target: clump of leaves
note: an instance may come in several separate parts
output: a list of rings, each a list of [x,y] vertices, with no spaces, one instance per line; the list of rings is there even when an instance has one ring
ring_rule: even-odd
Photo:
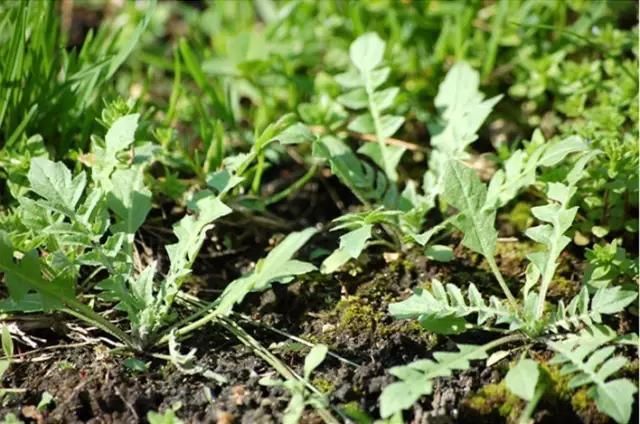
[[[166,247],[170,262],[169,271],[160,282],[155,282],[157,266],[153,263],[144,269],[136,269],[134,238],[151,208],[151,194],[144,182],[144,170],[153,157],[153,149],[138,145],[140,155],[135,154],[134,141],[140,115],[131,114],[119,117],[107,117],[112,123],[103,141],[95,137],[91,152],[83,158],[91,172],[90,182],[83,170],[74,176],[64,163],[51,161],[45,157],[33,159],[27,177],[30,191],[18,198],[19,206],[14,212],[21,226],[10,233],[0,231],[0,269],[4,274],[10,297],[4,303],[5,309],[31,311],[61,309],[100,327],[129,346],[138,349],[156,339],[159,332],[172,321],[173,303],[189,273],[213,221],[232,212],[221,199],[242,182],[255,161],[259,164],[265,148],[278,137],[284,142],[296,142],[305,135],[301,128],[291,124],[290,116],[266,128],[249,153],[228,159],[226,169],[211,175],[208,182],[213,190],[203,190],[193,196],[188,205],[192,212],[181,219],[173,228],[177,242]],[[101,291],[101,300],[116,303],[117,307],[127,313],[132,333],[127,334],[80,301],[77,297],[94,284]],[[275,270],[264,277],[258,272],[261,287],[245,287],[246,291],[265,289],[270,282],[313,269],[301,263],[278,263]],[[92,271],[86,283],[79,284],[80,267],[89,267]],[[290,255],[300,247],[285,244],[274,252],[285,250]],[[105,270],[108,276],[96,284],[90,278]],[[278,267],[287,265],[294,269],[285,272]],[[314,232],[306,231],[303,244]],[[20,243],[15,249],[13,239]]]
[[[424,216],[434,206],[436,196],[442,192],[444,173],[447,162],[450,158],[465,159],[469,157],[467,148],[477,137],[476,133],[495,105],[500,100],[500,96],[485,100],[479,89],[479,74],[466,63],[462,62],[453,66],[441,85],[435,102],[441,116],[431,120],[429,127],[432,134],[432,152],[430,156],[428,171],[424,174],[421,194],[414,181],[408,181],[404,189],[400,192],[395,169],[401,158],[404,148],[379,142],[387,139],[378,137],[379,144],[366,143],[357,151],[368,156],[384,171],[379,173],[373,166],[359,158],[344,142],[333,136],[325,136],[314,142],[314,154],[329,163],[334,174],[367,206],[377,206],[377,210],[345,215],[335,220],[335,230],[349,230],[340,240],[340,247],[323,263],[323,272],[335,271],[350,259],[357,258],[366,247],[373,244],[385,245],[395,250],[404,250],[414,244],[425,246],[437,232],[442,231],[449,223],[444,223],[423,231]],[[362,132],[370,128],[359,128],[367,122],[376,121],[372,117],[377,102],[386,108],[391,106],[393,98],[397,95],[397,89],[389,88],[368,97],[366,88],[359,87],[338,98],[343,105],[354,109],[369,107],[370,112],[356,118],[350,125],[350,129]],[[379,64],[385,44],[374,34],[365,34],[352,43],[350,57],[358,69],[365,68],[369,62]],[[388,67],[365,72],[340,74],[336,77],[342,85],[358,87],[353,81],[366,81],[366,76],[383,82],[388,72]],[[445,247],[427,246],[426,253],[430,258],[446,260],[449,256],[435,253]],[[401,117],[388,117],[385,122],[397,122],[398,126],[402,124]],[[512,189],[514,197],[520,187]],[[374,226],[382,230],[372,233]],[[372,234],[376,240],[371,243]]]
[[[512,293],[495,262],[497,232],[494,227],[496,210],[501,203],[490,185],[488,190],[472,170],[456,161],[449,161],[444,171],[442,197],[459,211],[451,222],[464,234],[462,244],[485,258],[503,293],[503,299],[493,295],[487,303],[478,289],[472,284],[468,287],[466,297],[460,288],[450,284],[445,286],[434,280],[429,290],[419,290],[406,300],[389,306],[390,313],[397,318],[416,318],[428,330],[444,334],[458,334],[473,328],[501,331],[500,327],[506,325],[512,334],[479,346],[459,345],[459,353],[434,353],[435,361],[421,360],[389,371],[401,380],[387,387],[380,398],[381,414],[386,417],[408,407],[421,396],[431,392],[431,382],[434,378],[451,375],[452,370],[468,369],[470,360],[486,359],[488,351],[504,344],[517,342],[521,343],[544,342],[549,349],[558,353],[553,361],[565,364],[561,372],[567,374],[579,373],[569,382],[572,389],[589,383],[595,388],[589,392],[599,410],[620,422],[628,422],[635,388],[629,380],[619,379],[608,383],[607,378],[626,364],[627,360],[621,356],[605,361],[615,350],[615,346],[603,347],[602,334],[615,335],[614,331],[602,324],[602,316],[621,312],[637,298],[637,292],[625,290],[618,286],[600,288],[591,299],[585,286],[566,308],[562,301],[555,305],[547,304],[548,289],[556,273],[559,256],[571,240],[565,235],[571,226],[578,208],[570,206],[577,184],[585,174],[585,167],[597,152],[591,151],[586,144],[568,140],[564,143],[546,145],[538,160],[544,164],[556,164],[571,151],[577,152],[577,158],[562,182],[555,181],[544,184],[548,204],[532,208],[532,214],[542,223],[527,230],[526,235],[544,247],[526,256],[530,262],[519,301]],[[537,381],[537,368],[526,362],[513,369],[508,381],[527,379]],[[515,394],[534,404],[541,396],[534,383],[526,389],[519,385],[508,384]],[[638,336],[630,335],[617,343],[623,343]],[[626,396],[615,396],[617,390],[627,391]],[[474,324],[468,322],[469,317],[477,317]],[[612,342],[615,338],[610,336],[606,342]]]

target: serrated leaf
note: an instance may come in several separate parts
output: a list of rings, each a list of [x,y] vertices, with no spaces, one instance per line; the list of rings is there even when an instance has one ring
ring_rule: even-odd
[[[505,378],[505,382],[508,389],[517,396],[527,401],[531,401],[533,399],[537,383],[540,376],[540,372],[538,364],[536,361],[529,359],[520,359],[516,365],[509,370]]]
[[[369,224],[366,224],[345,234],[340,237],[340,247],[324,260],[321,266],[322,273],[331,273],[335,271],[347,262],[348,260],[357,258],[365,248],[366,244],[371,237],[371,233],[373,226]]]
[[[216,313],[223,315],[228,314],[236,303],[241,302],[247,294],[253,291],[261,291],[267,289],[274,281],[289,282],[293,276],[306,273],[316,269],[312,264],[291,259],[294,254],[318,231],[312,227],[302,231],[291,233],[263,259],[258,262],[254,271],[230,283],[216,301]]]
[[[70,170],[62,162],[55,162],[43,157],[38,157],[31,160],[31,165],[28,172],[27,177],[29,181],[31,190],[50,202],[52,206],[62,207],[62,211],[67,213],[74,210],[86,184],[86,175],[82,173],[72,179]]]
[[[603,314],[614,314],[624,310],[624,308],[636,300],[638,295],[636,291],[624,290],[619,286],[618,286],[599,289],[595,294],[591,303],[591,311]]]
[[[552,342],[548,342],[548,346],[557,353],[549,363],[562,365],[561,374],[570,376],[569,387],[577,387],[587,385],[592,386],[587,394],[595,400],[598,410],[608,415],[619,423],[625,423],[629,421],[637,387],[627,379],[618,379],[609,381],[605,380],[629,362],[624,357],[618,356],[610,358],[615,348],[611,346],[602,347],[616,338],[616,332],[604,326],[591,326],[576,335],[570,335],[564,340]]]
[[[385,388],[380,398],[381,416],[387,418],[395,413],[408,408],[423,395],[429,395],[432,390],[432,380],[436,378],[450,376],[454,370],[462,370],[470,368],[470,360],[479,360],[487,358],[487,347],[483,346],[458,344],[459,352],[437,352],[433,354],[435,360],[418,360],[403,366],[392,367],[388,372],[399,378],[400,382],[393,383]]]
[[[481,182],[474,171],[455,161],[447,161],[444,172],[444,191],[441,196],[449,203],[461,212],[454,221],[454,225],[464,233],[463,244],[470,249],[487,257],[493,257],[495,251],[497,236],[497,232],[494,227],[496,210],[492,208],[485,209],[486,193],[486,188]]]
[[[431,394],[432,386],[429,381],[423,381],[411,380],[406,382],[404,381],[392,383],[384,388],[379,399],[381,417],[386,418],[391,416],[398,412],[409,408],[424,395]]]
[[[107,196],[107,205],[116,215],[120,221],[112,226],[112,232],[123,232],[132,235],[137,231],[144,222],[148,213],[151,209],[151,193],[145,186],[143,182],[143,174],[141,168],[115,170],[111,177],[113,187]]]

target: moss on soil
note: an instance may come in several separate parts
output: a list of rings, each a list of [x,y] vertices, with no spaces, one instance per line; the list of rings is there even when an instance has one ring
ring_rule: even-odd
[[[466,414],[485,416],[497,414],[508,422],[516,423],[525,403],[518,398],[518,397],[510,393],[503,380],[502,382],[495,384],[489,384],[482,387],[474,394],[463,401]]]

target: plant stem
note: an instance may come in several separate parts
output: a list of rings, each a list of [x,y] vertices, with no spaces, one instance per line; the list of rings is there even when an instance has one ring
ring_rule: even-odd
[[[261,152],[258,156],[258,161],[256,169],[252,183],[252,191],[254,194],[258,194],[260,187],[265,161],[264,153]]]
[[[511,305],[515,312],[519,310],[518,305],[515,298],[508,287],[493,257],[484,256],[488,263],[492,272],[496,278],[507,299]]]
[[[518,424],[529,424],[532,422],[531,417],[535,410],[537,405],[542,397],[546,389],[546,386],[543,382],[541,385],[540,381],[534,392],[533,398],[527,403],[523,411],[518,420]]]
[[[381,156],[384,172],[391,181],[396,181],[394,169],[390,169],[390,165],[388,163],[388,157],[381,126],[380,117],[380,112],[377,106],[373,100],[374,90],[369,72],[363,76],[365,80],[365,88],[367,95],[368,103],[368,107],[371,114],[374,126],[376,138],[380,149]]]
[[[277,202],[288,197],[292,193],[302,188],[315,174],[317,170],[317,165],[312,165],[305,174],[292,184],[283,190],[269,197],[265,202],[265,204],[269,205]]]
[[[489,342],[482,346],[484,350],[488,351],[504,344],[522,340],[525,338],[522,334],[510,334],[512,335],[505,336]]]

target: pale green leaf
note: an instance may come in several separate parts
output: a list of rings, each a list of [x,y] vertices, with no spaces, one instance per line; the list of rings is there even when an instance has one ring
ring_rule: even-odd
[[[274,281],[289,282],[293,276],[303,274],[315,270],[314,266],[308,263],[291,259],[294,254],[318,231],[313,228],[308,228],[302,231],[291,233],[264,258],[260,260],[253,271],[230,283],[216,301],[216,312],[223,315],[229,313],[234,305],[242,301],[247,294],[253,291],[261,291],[267,289]]]
[[[505,380],[507,388],[513,393],[519,397],[527,401],[531,401],[533,398],[540,374],[538,363],[534,360],[524,358],[526,359],[520,359],[517,364],[510,369],[507,374]]]
[[[624,310],[624,308],[636,300],[638,295],[637,292],[629,290],[624,290],[619,286],[615,286],[613,287],[607,287],[599,289],[595,294],[592,300],[591,307],[591,311],[603,314],[614,314]]]
[[[365,108],[368,106],[368,97],[366,92],[364,88],[357,88],[346,93],[342,95],[337,98],[338,102],[347,107],[351,109],[357,110]]]
[[[305,403],[303,394],[298,392],[294,392],[284,412],[282,420],[283,424],[298,424],[299,421],[304,411]]]
[[[275,138],[282,144],[287,145],[296,144],[300,144],[306,142],[312,142],[316,138],[309,128],[305,125],[301,123],[295,123],[287,128],[283,131]]]
[[[340,247],[334,251],[331,255],[324,260],[321,266],[321,271],[326,274],[334,272],[347,262],[348,260],[357,258],[365,248],[367,243],[371,237],[371,233],[373,226],[369,224],[366,224],[361,227],[348,232],[340,237]]]
[[[444,175],[444,191],[441,196],[460,212],[457,218],[453,221],[454,225],[464,233],[463,244],[470,249],[487,257],[493,257],[495,251],[497,236],[497,232],[494,227],[496,210],[492,208],[485,208],[486,188],[477,176],[474,171],[453,160],[446,163]]]
[[[311,374],[324,360],[326,356],[328,351],[328,347],[323,344],[315,344],[305,358],[303,370],[304,379],[308,381]]]
[[[588,149],[588,146],[582,138],[574,135],[552,143],[548,144],[544,151],[539,163],[543,166],[549,167],[557,164],[563,160],[569,154],[576,152],[584,151]]]
[[[637,386],[627,379],[617,379],[595,387],[595,392],[591,392],[596,403],[598,410],[606,414],[612,418],[617,422],[621,424],[629,422],[634,402],[634,395],[638,390]]]
[[[449,262],[454,259],[454,254],[452,248],[448,246],[442,245],[434,245],[428,246],[425,250],[425,256],[430,259],[439,262]]]
[[[396,133],[397,130],[401,127],[404,122],[404,118],[401,116],[397,116],[385,115],[380,117],[380,136],[386,139]]]
[[[1,337],[2,349],[5,357],[6,357],[10,360],[13,356],[14,351],[14,347],[12,338],[11,334],[7,325],[2,325],[2,332]]]
[[[375,128],[373,119],[370,113],[365,113],[360,115],[350,122],[348,126],[348,130],[366,134],[375,133]]]
[[[384,53],[385,45],[384,41],[375,33],[370,32],[362,35],[359,37],[351,44],[349,52],[351,60],[356,67],[364,74],[369,72],[376,68],[382,61]]]
[[[112,155],[129,147],[134,141],[135,132],[137,128],[140,114],[132,114],[121,117],[116,120],[109,129],[105,137],[105,141],[107,154]]]
[[[36,157],[31,160],[31,164],[27,176],[32,191],[50,202],[52,206],[61,208],[63,212],[68,213],[74,210],[86,184],[86,175],[82,173],[72,179],[71,173],[67,167],[61,162],[55,162],[43,157]]]
[[[113,189],[107,194],[107,203],[109,207],[115,214],[118,218],[118,222],[112,226],[112,232],[123,232],[129,234],[134,234],[144,222],[148,213],[151,209],[151,192],[144,186],[142,167],[127,169],[119,169],[113,172],[111,178]]]
[[[381,417],[385,418],[389,417],[398,412],[409,408],[424,395],[430,394],[432,389],[432,383],[426,380],[422,381],[411,380],[406,382],[404,381],[393,383],[385,387],[379,399]]]

